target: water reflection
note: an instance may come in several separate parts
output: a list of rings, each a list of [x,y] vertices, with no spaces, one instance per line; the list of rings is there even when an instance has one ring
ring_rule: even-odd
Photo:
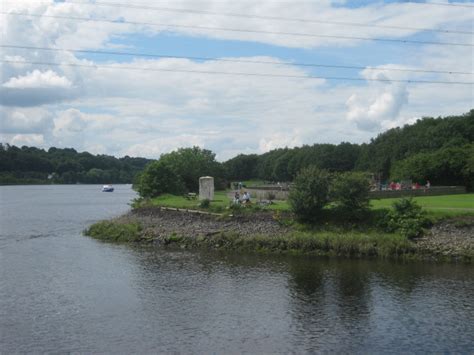
[[[472,269],[458,265],[399,264],[386,262],[284,257],[240,256],[225,254],[176,251],[136,250],[136,260],[141,266],[136,285],[150,324],[156,322],[161,334],[166,334],[168,329],[175,329],[167,337],[169,342],[165,350],[176,351],[173,342],[180,341],[183,347],[196,347],[196,336],[200,338],[198,349],[204,351],[211,349],[241,351],[319,351],[360,352],[370,348],[376,351],[399,350],[413,351],[434,350],[438,351],[451,350],[466,351],[473,346],[473,338],[459,335],[473,333],[473,303],[471,296],[474,291]],[[442,283],[457,287],[458,293],[436,293]],[[450,313],[441,325],[435,320],[446,311]],[[161,323],[166,321],[167,326],[160,328]],[[444,300],[458,298],[456,302]],[[212,341],[203,338],[212,337]]]

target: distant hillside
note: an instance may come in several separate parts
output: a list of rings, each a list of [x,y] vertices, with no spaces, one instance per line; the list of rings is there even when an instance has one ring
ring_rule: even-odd
[[[238,180],[259,179],[278,181],[291,181],[301,168],[312,165],[333,171],[343,171],[358,170],[378,174],[383,179],[412,179],[422,182],[428,180],[435,184],[457,184],[474,187],[474,109],[468,113],[460,116],[452,116],[441,118],[423,118],[412,125],[391,129],[379,135],[369,143],[360,145],[347,143],[337,145],[327,144],[317,144],[294,148],[277,149],[261,155],[240,155],[229,160],[224,163],[230,179]]]
[[[442,118],[424,118],[411,125],[405,125],[404,127],[391,129],[381,134],[366,145],[362,145],[361,153],[356,165],[357,169],[383,173],[385,177],[389,176],[392,167],[396,162],[413,157],[414,155],[422,153],[432,153],[440,149],[453,148],[459,148],[474,143],[474,109],[469,112],[461,116],[450,116]]]
[[[102,155],[95,155],[85,152],[80,153],[70,148],[63,149],[51,148],[47,151],[37,148],[24,146],[20,148],[15,146],[0,144],[0,184],[22,184],[63,183],[67,184],[84,183],[132,183],[136,174],[141,171],[150,160],[143,158],[132,158],[127,156],[119,159],[112,156]]]

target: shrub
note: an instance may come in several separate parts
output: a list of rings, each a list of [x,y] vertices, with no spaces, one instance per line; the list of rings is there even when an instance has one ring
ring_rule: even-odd
[[[314,222],[320,217],[322,209],[329,202],[329,191],[331,180],[331,174],[325,170],[320,170],[314,166],[310,166],[301,170],[299,174],[295,178],[293,186],[290,191],[288,200],[291,208],[297,219],[304,222]]]
[[[167,165],[160,161],[156,161],[149,164],[138,178],[138,180],[134,187],[141,197],[148,198],[156,197],[164,193],[168,193],[178,195],[185,191],[185,187],[181,178]]]
[[[360,217],[369,209],[369,197],[370,185],[368,179],[363,173],[352,172],[348,172],[336,175],[331,185],[331,200],[335,202],[337,207],[343,210],[345,215],[349,217]]]
[[[210,207],[211,203],[212,202],[208,199],[203,199],[205,200],[200,201],[199,206],[200,208],[204,208],[206,209]]]
[[[412,198],[403,198],[395,202],[392,204],[393,209],[387,212],[385,219],[385,226],[387,231],[392,232],[397,232],[408,238],[413,238],[421,236],[423,233],[423,228],[428,225],[429,221],[426,217],[426,213],[422,209]]]
[[[239,203],[235,203],[231,202],[229,206],[230,212],[231,210],[233,214],[238,214],[242,213],[245,207],[241,204]]]

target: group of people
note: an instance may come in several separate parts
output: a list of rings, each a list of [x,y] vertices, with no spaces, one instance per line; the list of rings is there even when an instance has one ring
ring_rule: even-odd
[[[408,189],[411,187],[403,186],[400,182],[396,182],[392,181],[388,186],[389,190],[399,190]],[[412,189],[414,190],[424,188],[430,188],[431,185],[429,179],[424,186],[419,184],[418,182],[414,183],[412,183],[411,188]]]
[[[234,198],[233,203],[236,204],[248,204],[251,202],[251,198],[249,193],[246,191],[244,191],[241,197],[239,191],[236,191],[234,195]]]

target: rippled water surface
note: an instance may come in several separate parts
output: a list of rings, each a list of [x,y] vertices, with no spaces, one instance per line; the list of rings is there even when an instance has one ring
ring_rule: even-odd
[[[338,352],[403,352],[448,351],[470,353],[474,351],[474,267],[466,265],[404,264],[389,262],[258,256],[155,250],[107,244],[82,236],[81,231],[92,222],[121,214],[129,208],[127,203],[135,196],[129,186],[117,186],[114,193],[100,193],[100,186],[79,185],[75,186],[30,186],[0,187],[0,352],[140,352],[172,351],[188,353],[285,352],[333,351]]]

